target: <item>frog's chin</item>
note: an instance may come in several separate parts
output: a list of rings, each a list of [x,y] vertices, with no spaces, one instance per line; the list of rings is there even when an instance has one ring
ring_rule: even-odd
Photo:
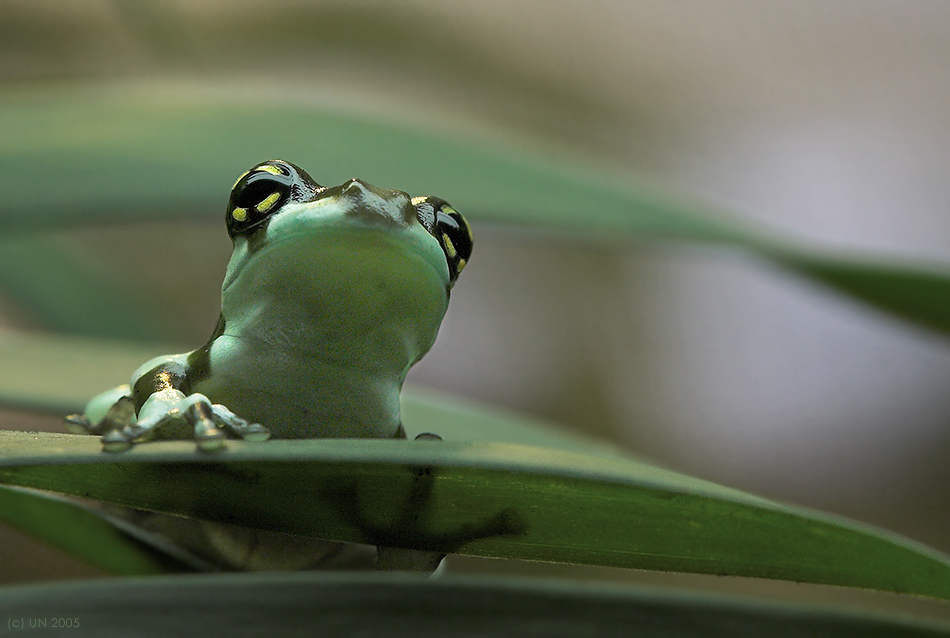
[[[429,236],[431,243],[413,232],[354,225],[337,225],[317,233],[299,233],[282,236],[255,251],[249,251],[247,245],[236,245],[222,293],[222,313],[229,324],[232,320],[269,326],[306,326],[329,339],[389,329],[414,344],[410,349],[420,349],[419,356],[431,345],[448,305],[448,270],[437,242]]]

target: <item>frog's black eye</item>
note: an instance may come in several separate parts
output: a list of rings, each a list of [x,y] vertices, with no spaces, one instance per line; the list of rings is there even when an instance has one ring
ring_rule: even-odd
[[[232,189],[227,210],[227,228],[231,237],[251,232],[255,230],[290,199],[302,199],[306,193],[322,189],[306,172],[290,163],[280,160],[273,160],[257,165],[239,178]]]
[[[416,208],[418,218],[423,227],[437,239],[445,255],[450,275],[450,285],[453,285],[470,258],[473,245],[473,238],[471,230],[463,216],[443,200],[433,197],[419,197],[412,200]]]
[[[290,170],[280,162],[267,162],[254,167],[239,178],[232,189],[227,210],[227,227],[231,237],[246,233],[258,226],[285,203],[290,196],[293,177]]]

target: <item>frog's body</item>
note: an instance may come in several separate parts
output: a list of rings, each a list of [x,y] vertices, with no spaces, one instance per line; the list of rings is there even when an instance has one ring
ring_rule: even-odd
[[[287,162],[276,160],[259,164],[241,177],[232,190],[226,217],[234,248],[222,288],[221,318],[208,344],[190,353],[157,357],[134,372],[130,389],[121,387],[94,398],[83,415],[68,418],[72,431],[103,433],[104,448],[115,452],[149,438],[184,438],[193,434],[203,450],[221,449],[226,432],[249,439],[341,437],[405,438],[399,416],[399,392],[409,368],[430,349],[448,305],[450,290],[471,252],[471,234],[463,218],[444,201],[429,197],[411,199],[405,192],[377,189],[357,179],[329,189],[319,185],[302,170]]]

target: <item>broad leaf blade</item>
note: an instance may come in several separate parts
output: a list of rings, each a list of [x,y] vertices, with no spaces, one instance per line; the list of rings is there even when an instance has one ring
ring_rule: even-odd
[[[287,471],[284,485],[323,485],[330,490],[349,478],[365,486],[366,499],[379,503],[376,489],[386,490],[401,482],[404,490],[417,464],[451,467],[439,475],[439,485],[451,486],[444,501],[458,507],[443,514],[448,524],[477,504],[486,516],[494,516],[513,497],[526,512],[539,512],[567,530],[550,528],[551,537],[487,539],[464,548],[471,553],[718,573],[731,573],[857,585],[946,596],[950,586],[935,584],[944,581],[945,558],[862,526],[783,506],[644,465],[605,457],[617,451],[580,437],[551,432],[530,421],[421,394],[404,396],[405,423],[410,432],[435,431],[448,441],[422,449],[413,443],[386,447],[388,442],[273,441],[259,447],[236,444],[221,460],[233,461],[238,454],[262,454],[253,473],[264,472],[271,480]],[[95,498],[177,512],[176,500],[194,490],[210,490],[208,511],[187,497],[183,514],[203,516],[217,507],[224,518],[230,506],[241,512],[246,505],[271,504],[295,513],[299,494],[274,486],[275,494],[244,493],[239,474],[223,474],[214,469],[214,460],[195,454],[191,443],[150,444],[125,455],[103,456],[94,437],[23,439],[27,435],[10,434],[19,442],[0,456],[10,466],[8,482],[67,492],[95,488]],[[20,392],[33,392],[20,398],[21,405],[65,411],[76,410],[95,392],[125,380],[132,368],[159,351],[91,340],[9,336],[0,342],[0,369],[9,371],[0,381],[0,397],[15,399]],[[355,478],[328,455],[334,446],[352,446],[346,454],[362,468]],[[484,446],[468,450],[462,442],[492,439],[544,445],[550,449]],[[933,567],[939,572],[929,584],[892,582],[891,575],[911,570],[920,576]],[[668,548],[653,556],[641,549],[626,555],[625,542],[637,548],[643,531]],[[723,543],[712,562],[702,559],[703,547],[717,538]],[[358,540],[358,531],[336,522],[332,528],[349,540]],[[598,545],[596,535],[619,527],[618,536]],[[310,464],[296,455],[298,450],[320,450]],[[773,553],[772,542],[787,542],[785,558]],[[155,485],[167,485],[170,476],[184,483],[180,487],[156,490]],[[293,475],[297,468],[319,475],[306,478]],[[878,567],[869,567],[876,553],[886,558]],[[219,492],[236,502],[216,505]],[[564,511],[583,524],[565,524]],[[254,514],[244,511],[250,525],[258,524]],[[596,455],[570,456],[567,449]],[[136,462],[150,459],[161,463],[156,466]],[[174,451],[169,457],[155,456],[166,449]],[[632,509],[619,515],[622,502]],[[280,519],[273,525],[290,532]],[[35,469],[15,467],[40,462]],[[744,537],[735,527],[750,530]]]
[[[949,635],[950,629],[944,624],[917,622],[894,615],[856,613],[834,609],[758,603],[723,597],[649,591],[632,588],[579,586],[575,583],[445,577],[431,581],[393,574],[273,574],[163,577],[135,580],[72,583],[0,589],[0,613],[7,618],[27,621],[57,617],[73,621],[58,631],[47,622],[49,634],[77,636],[197,636],[208,638],[253,635],[384,636],[491,636],[496,637],[637,636],[641,638],[716,636],[732,638],[811,636],[817,638],[919,638]]]
[[[680,201],[628,185],[623,178],[584,168],[582,162],[557,163],[509,147],[444,134],[374,114],[354,113],[278,96],[264,104],[242,92],[218,86],[216,91],[158,84],[135,87],[7,91],[0,102],[0,218],[6,230],[49,228],[65,224],[177,216],[220,218],[232,180],[249,166],[266,158],[283,157],[304,165],[321,183],[334,184],[356,175],[378,185],[445,197],[475,220],[495,221],[612,240],[683,240],[718,244],[753,252],[898,316],[945,333],[950,331],[950,267],[945,265],[887,264],[865,259],[829,259],[767,237],[750,227],[722,221],[710,207]]]
[[[168,556],[124,533],[97,513],[81,504],[47,494],[14,488],[0,487],[0,520],[24,533],[29,534],[108,572],[121,575],[142,575],[167,573],[171,571],[189,571]]]
[[[345,440],[272,441],[256,444],[231,442],[226,453],[212,457],[197,453],[190,442],[152,443],[119,455],[102,454],[94,437],[0,432],[0,482],[89,497],[130,506],[327,539],[489,556],[709,574],[736,575],[860,587],[950,599],[950,560],[938,552],[892,534],[837,517],[775,503],[734,490],[636,462],[544,448],[482,442]]]

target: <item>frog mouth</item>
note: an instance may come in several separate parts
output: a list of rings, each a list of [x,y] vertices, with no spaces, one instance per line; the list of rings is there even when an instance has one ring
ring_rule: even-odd
[[[447,287],[449,280],[448,265],[440,244],[417,222],[413,208],[412,225],[394,219],[390,216],[364,211],[365,200],[342,195],[299,205],[299,210],[286,212],[278,219],[274,218],[265,230],[244,242],[236,243],[224,284],[225,290],[249,269],[256,270],[266,264],[291,278],[312,277],[339,277],[338,273],[345,273],[357,280],[364,275],[373,278],[384,277],[387,269],[395,268],[403,272],[414,271],[419,282],[437,280],[440,287]],[[408,263],[413,264],[411,269],[405,270]]]

